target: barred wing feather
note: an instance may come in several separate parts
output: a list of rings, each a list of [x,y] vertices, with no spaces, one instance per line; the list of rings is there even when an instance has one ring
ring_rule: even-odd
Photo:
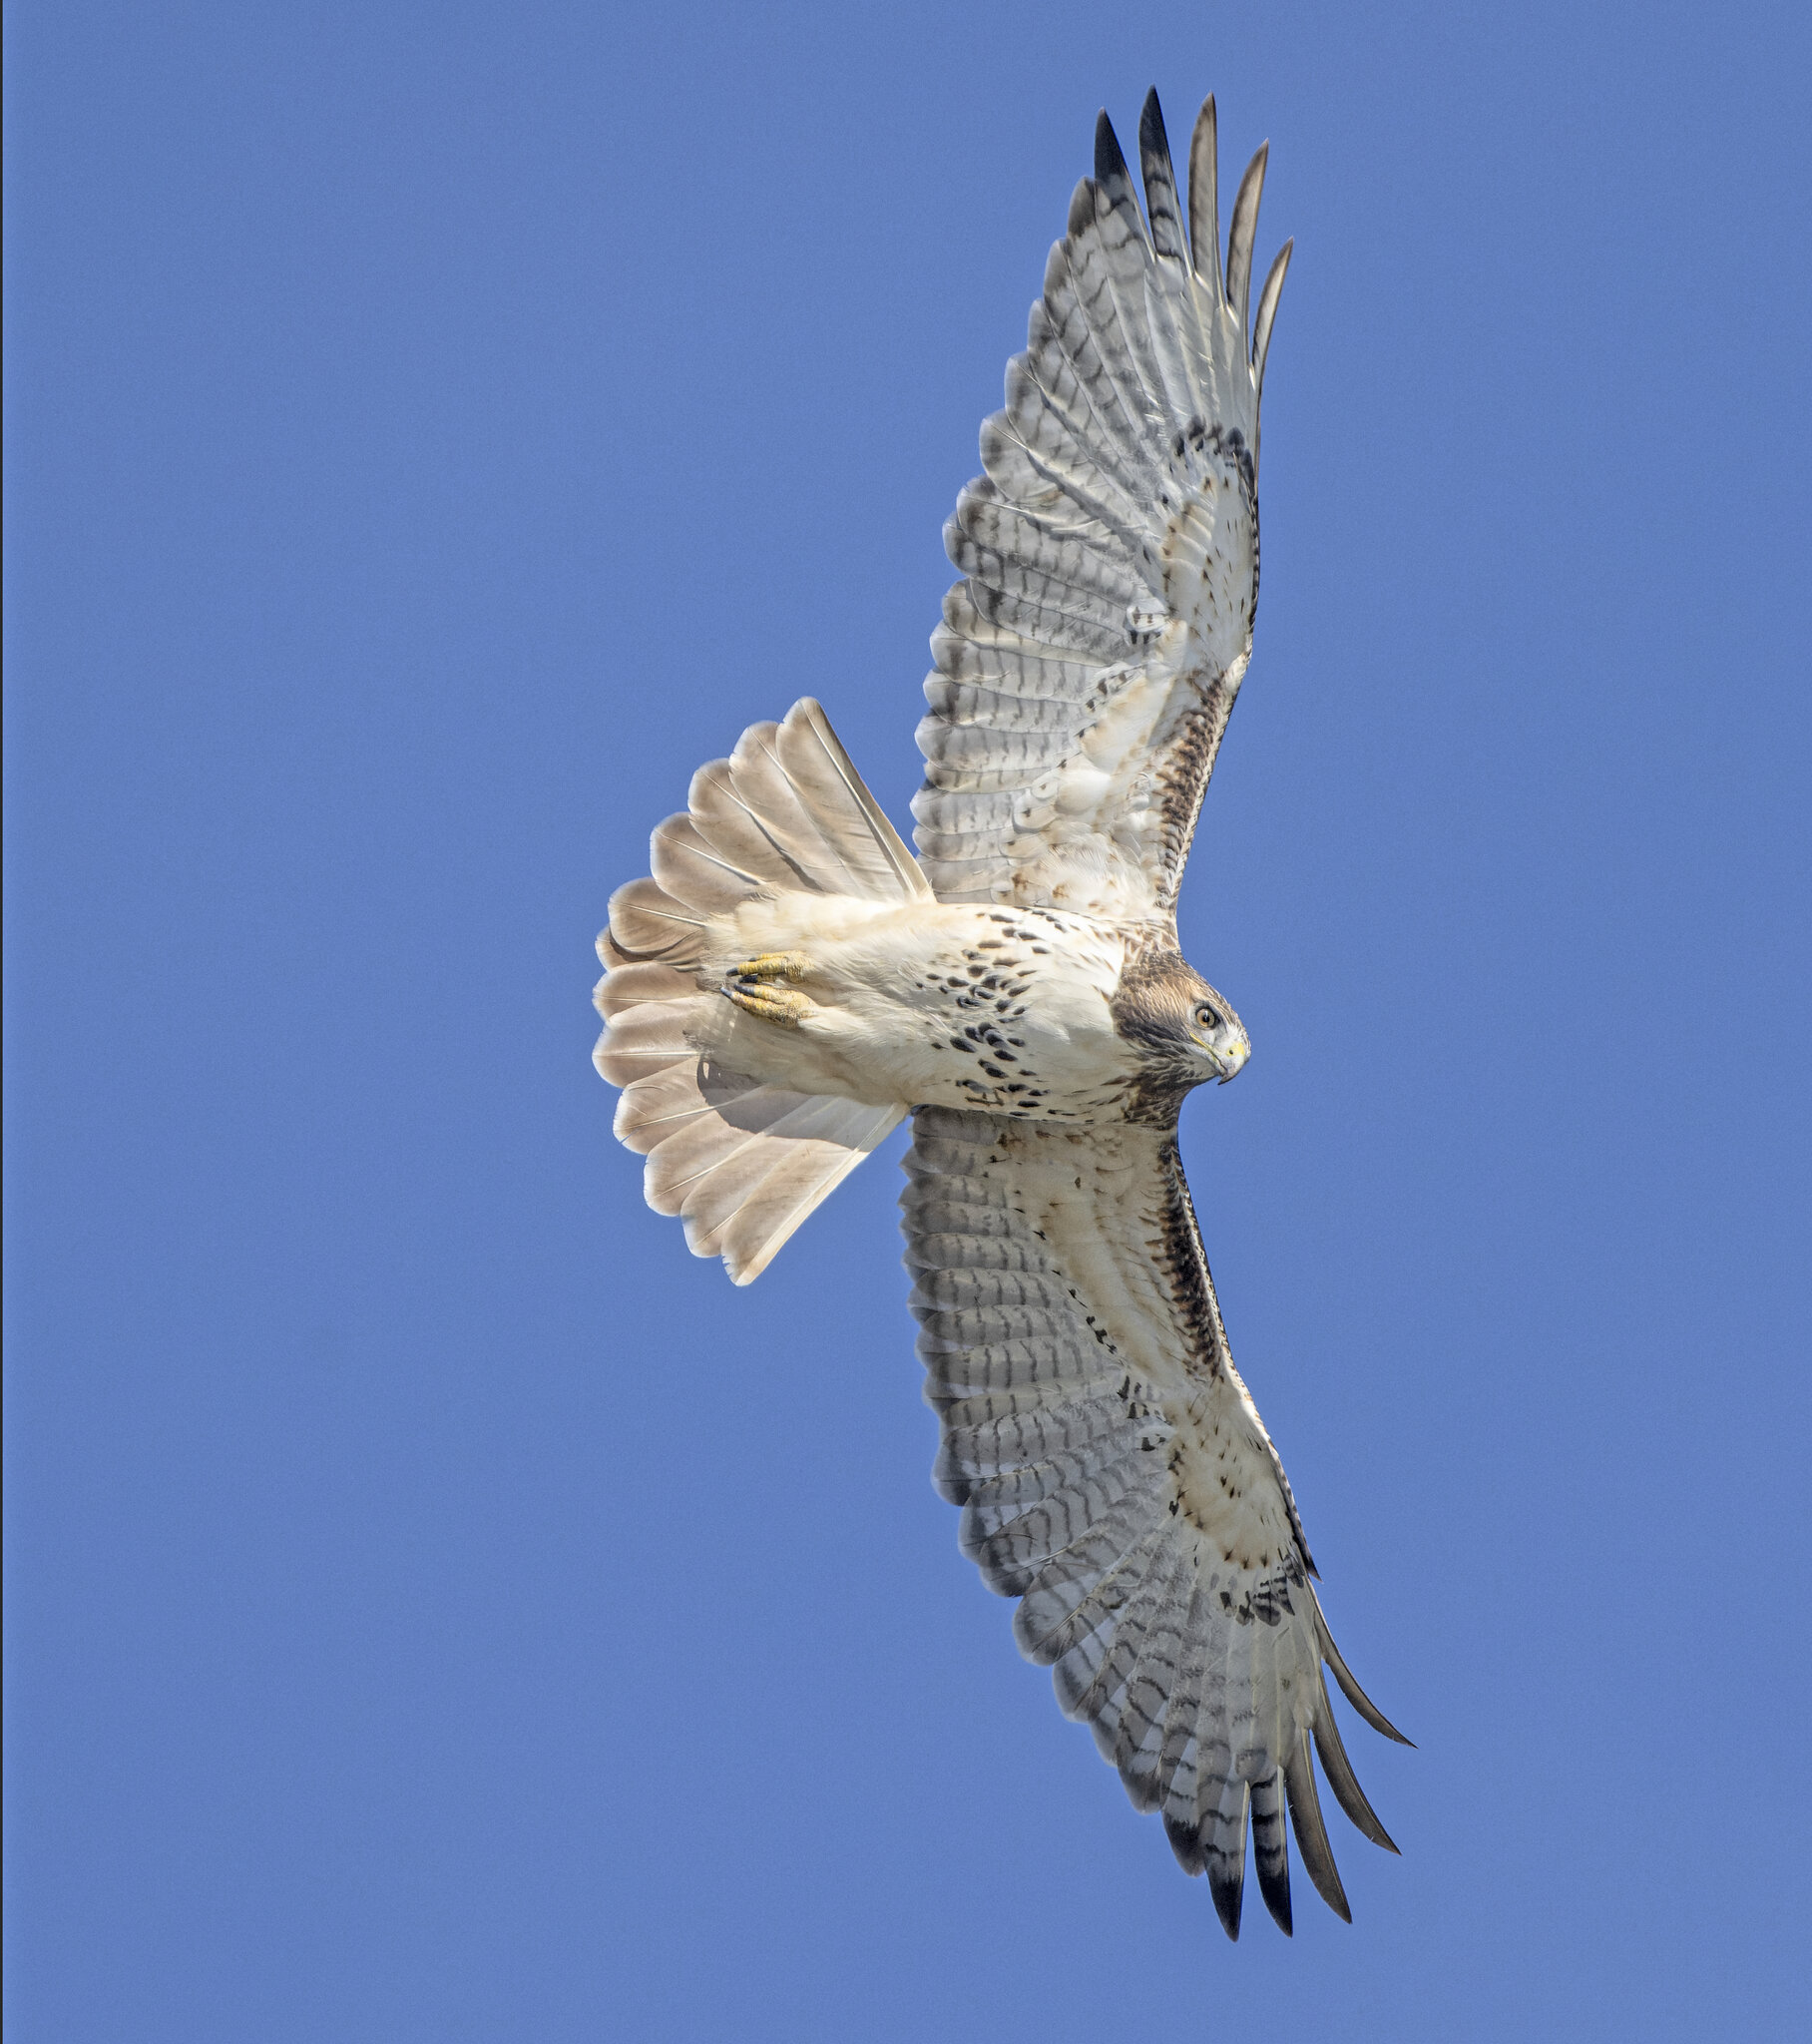
[[[1290,1929],[1286,1807],[1310,1878],[1339,1915],[1350,1915],[1318,1805],[1311,1742],[1340,1805],[1367,1836],[1394,1850],[1348,1764],[1322,1676],[1326,1664],[1356,1710],[1382,1733],[1400,1739],[1356,1685],[1335,1648],[1310,1579],[1314,1572],[1287,1480],[1268,1435],[1230,1359],[1172,1130],[1128,1124],[1074,1131],[1010,1118],[919,1108],[902,1205],[928,1397],[942,1418],[938,1487],[963,1509],[961,1543],[996,1592],[1020,1599],[1014,1633],[1026,1656],[1051,1667],[1061,1708],[1087,1723],[1138,1808],[1159,1811],[1179,1863],[1206,1875],[1227,1933],[1237,1936],[1249,1817],[1260,1888],[1277,1922]]]
[[[1096,177],[1079,185],[1030,320],[1027,350],[1008,364],[1005,407],[982,427],[983,476],[966,487],[945,533],[951,559],[965,576],[947,595],[918,738],[928,766],[914,808],[921,859],[941,898],[1056,905],[1120,916],[1167,920],[1216,750],[1249,654],[1258,565],[1255,483],[1262,370],[1289,246],[1272,266],[1247,335],[1251,256],[1266,153],[1253,158],[1233,207],[1225,272],[1219,265],[1213,100],[1195,124],[1186,201],[1177,189],[1155,93],[1140,117],[1144,217],[1107,115],[1098,124]]]

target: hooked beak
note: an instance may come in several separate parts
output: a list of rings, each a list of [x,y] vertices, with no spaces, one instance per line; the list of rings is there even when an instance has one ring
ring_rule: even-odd
[[[1209,1053],[1220,1075],[1218,1082],[1221,1086],[1230,1082],[1244,1067],[1250,1057],[1250,1042],[1242,1034],[1233,1046],[1224,1052],[1211,1048]]]

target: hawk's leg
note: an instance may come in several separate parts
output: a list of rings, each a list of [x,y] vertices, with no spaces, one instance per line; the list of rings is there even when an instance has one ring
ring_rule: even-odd
[[[807,996],[780,983],[805,978],[811,963],[801,951],[764,953],[737,964],[721,990],[732,1003],[754,1017],[788,1026],[797,1026],[816,1006]]]

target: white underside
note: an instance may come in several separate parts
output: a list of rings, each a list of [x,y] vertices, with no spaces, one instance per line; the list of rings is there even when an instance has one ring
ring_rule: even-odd
[[[879,1105],[988,1107],[1046,1118],[1089,1119],[1133,1072],[1128,1049],[1115,1030],[1109,1004],[1120,975],[1125,943],[1110,928],[1087,919],[920,900],[896,904],[788,893],[750,899],[706,928],[699,978],[710,990],[700,996],[687,1035],[700,1052],[725,1066],[792,1089]],[[810,970],[787,984],[810,1004],[798,1022],[779,1023],[742,1012],[721,991],[742,961],[772,953],[801,953]]]

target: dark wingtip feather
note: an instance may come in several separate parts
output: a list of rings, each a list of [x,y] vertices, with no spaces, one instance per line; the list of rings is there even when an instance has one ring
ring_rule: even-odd
[[[1253,322],[1251,353],[1255,373],[1261,386],[1276,311],[1293,249],[1293,238],[1284,243],[1273,262],[1261,290]]]
[[[1351,1705],[1372,1728],[1392,1741],[1414,1750],[1415,1743],[1397,1729],[1372,1702],[1360,1687],[1336,1652],[1329,1659],[1337,1682]]]
[[[1190,259],[1183,224],[1184,205],[1176,187],[1174,171],[1159,103],[1154,89],[1147,93],[1140,115],[1138,140],[1150,235],[1155,254],[1163,259],[1188,268]]]
[[[1160,156],[1168,163],[1170,154],[1158,96],[1154,87],[1149,89],[1141,107],[1139,127],[1140,151]]]
[[[1315,1746],[1339,1804],[1363,1835],[1396,1854],[1399,1850],[1368,1801],[1352,1768],[1326,1694],[1325,1683],[1319,1683],[1318,1712],[1312,1728]]]
[[[1315,1610],[1324,1657],[1343,1693],[1362,1718],[1382,1735],[1413,1750],[1415,1744],[1395,1728],[1359,1686],[1336,1646],[1317,1598]]]
[[[1103,109],[1098,116],[1095,139],[1095,178],[1104,185],[1117,177],[1127,178],[1127,165],[1116,134],[1108,113]]]
[[[1286,1799],[1302,1860],[1316,1889],[1335,1914],[1348,1923],[1353,1919],[1321,1813],[1308,1733],[1300,1733],[1285,1769]]]
[[[1229,224],[1226,296],[1244,334],[1248,310],[1251,261],[1268,153],[1268,142],[1261,144],[1248,165],[1238,187]]]
[[[1231,1941],[1238,1942],[1243,1890],[1243,1868],[1230,1876],[1210,1863],[1207,1870],[1209,1886],[1215,1908],[1223,1928]]]
[[[1067,235],[1072,238],[1080,236],[1093,225],[1096,215],[1096,200],[1097,186],[1094,180],[1086,179],[1080,180],[1073,193],[1067,219]]]
[[[1193,1875],[1203,1870],[1204,1857],[1199,1826],[1174,1818],[1166,1811],[1163,1821],[1167,1839],[1179,1865],[1186,1874]]]
[[[1261,1894],[1272,1916],[1286,1935],[1293,1934],[1285,1808],[1286,1792],[1283,1776],[1280,1772],[1253,1786],[1251,1792],[1252,1841]]]
[[[1224,293],[1224,281],[1220,263],[1217,183],[1215,98],[1209,94],[1198,113],[1191,139],[1188,180],[1188,220],[1192,266],[1197,277],[1211,289],[1218,301]]]
[[[1271,1915],[1282,1932],[1287,1936],[1293,1936],[1293,1920],[1287,1863],[1267,1877],[1266,1862],[1259,1860],[1258,1871],[1261,1894]]]

